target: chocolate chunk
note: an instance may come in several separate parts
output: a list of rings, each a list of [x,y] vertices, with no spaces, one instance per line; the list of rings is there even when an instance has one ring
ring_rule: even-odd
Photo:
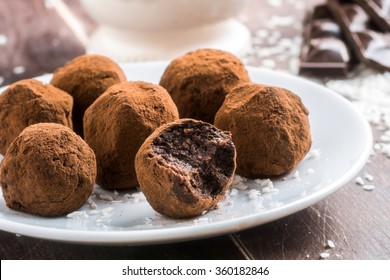
[[[390,0],[363,0],[365,1],[358,0],[353,1],[355,2],[361,6],[367,13],[370,17],[383,31],[390,32]]]
[[[303,75],[308,75],[324,77],[330,76],[346,76],[352,65],[352,61],[349,50],[346,44],[340,28],[339,26],[328,10],[326,5],[320,5],[315,7],[312,13],[307,15],[305,22],[305,27],[303,35],[303,41],[300,59],[300,69],[299,73]]]
[[[190,119],[181,119],[172,123],[167,124],[157,129],[153,134],[149,136],[139,150],[135,161],[137,176],[141,190],[154,210],[164,215],[176,218],[192,217],[198,215],[214,206],[222,198],[232,182],[236,165],[235,161],[236,157],[235,147],[231,139],[230,133],[218,129],[212,125],[204,122]]]
[[[351,0],[328,0],[328,7],[338,22],[349,44],[360,61],[366,65],[381,71],[390,71],[390,33],[383,32],[381,29],[376,23],[372,21],[369,15],[364,11],[360,5],[356,4]]]

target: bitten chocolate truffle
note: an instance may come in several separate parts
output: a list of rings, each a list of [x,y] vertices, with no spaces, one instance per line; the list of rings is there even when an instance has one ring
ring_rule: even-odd
[[[69,128],[59,124],[49,123],[42,123],[29,126],[20,134],[10,146],[0,165],[0,181],[6,205],[11,208],[33,214],[44,216],[59,216],[75,211],[85,203],[92,192],[96,175],[96,163],[94,153],[84,141]]]
[[[311,145],[311,136],[308,117],[308,111],[298,96],[286,89],[252,83],[248,83],[236,87],[228,94],[222,106],[215,117],[215,124],[218,128],[230,131],[237,150],[237,174],[247,177],[261,178],[266,177],[271,177],[284,174],[292,170],[303,158],[309,150]]]
[[[88,54],[77,57],[64,66],[55,71],[51,80],[51,84],[69,93],[74,98],[73,117],[73,121],[74,131],[83,137],[83,118],[85,110],[107,89],[111,86],[118,83],[127,81],[125,75],[119,66],[109,58],[99,55]]]
[[[97,183],[102,187],[106,189],[128,189],[138,186],[134,165],[134,158],[139,148],[145,140],[155,129],[164,124],[178,119],[178,114],[177,109],[170,96],[165,89],[160,86],[149,83],[137,81],[118,84],[111,87],[88,108],[85,114],[84,121],[85,140],[95,152],[97,159]]]
[[[201,49],[189,53],[172,61],[166,69],[161,78],[160,83],[170,94],[178,109],[181,118],[192,118],[212,123],[215,115],[222,104],[227,93],[234,87],[241,83],[251,81],[241,61],[236,57],[228,52],[211,49]]]
[[[9,86],[0,96],[0,153],[4,155],[8,147],[23,130],[25,128],[30,125],[43,122],[59,123],[72,128],[72,124],[71,115],[73,103],[73,98],[65,92],[49,84],[44,84],[36,80],[30,79],[19,81]]]
[[[182,119],[162,126],[149,136],[139,150],[135,160],[137,176],[141,190],[154,210],[160,214],[175,218],[193,217],[215,206],[220,199],[224,197],[226,191],[231,184],[234,176],[236,155],[235,148],[229,132],[222,131],[208,123],[190,119]]]

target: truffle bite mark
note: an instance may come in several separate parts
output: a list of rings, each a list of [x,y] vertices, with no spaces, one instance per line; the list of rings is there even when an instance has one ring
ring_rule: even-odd
[[[222,198],[232,181],[235,169],[235,148],[229,133],[220,130],[209,124],[189,119],[182,119],[176,122],[166,125],[151,135],[141,148],[136,157],[136,167],[141,189],[154,209],[161,214],[178,218],[195,216],[200,214],[214,205]]]

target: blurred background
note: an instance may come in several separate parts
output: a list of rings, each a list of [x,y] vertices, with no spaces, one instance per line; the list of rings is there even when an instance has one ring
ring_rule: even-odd
[[[104,54],[118,61],[169,60],[196,48],[211,47],[227,50],[237,55],[248,64],[296,71],[301,39],[302,16],[305,10],[319,1],[310,1],[276,0],[269,1],[249,0],[218,0],[210,1],[204,0],[192,1],[190,6],[186,0],[37,0],[30,1],[17,0],[0,0],[0,85],[5,85],[20,79],[53,72],[57,68],[76,56],[86,52]]]

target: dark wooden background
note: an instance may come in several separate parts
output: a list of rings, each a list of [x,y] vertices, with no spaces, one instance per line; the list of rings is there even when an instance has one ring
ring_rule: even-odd
[[[214,238],[170,244],[142,246],[98,246],[70,244],[36,239],[0,231],[0,259],[279,259],[320,259],[320,253],[327,251],[330,255],[328,259],[390,259],[390,176],[388,171],[390,167],[390,160],[383,155],[375,155],[359,174],[369,173],[374,176],[375,190],[368,192],[357,186],[353,180],[336,193],[311,207],[277,221],[243,231]],[[29,1],[21,0],[0,0],[0,84],[5,85],[22,78],[33,77],[53,70],[72,58],[85,52],[84,46],[52,6],[50,1],[38,0]],[[303,19],[304,11],[303,6],[309,9],[316,1],[280,1],[283,5],[277,6],[275,1],[249,0],[241,18],[255,35],[271,16],[289,16],[293,14],[299,23]],[[64,0],[63,3],[83,22],[87,36],[93,30],[94,24],[81,9],[77,0]],[[290,24],[286,26],[275,26],[273,30],[279,30],[281,36],[292,39],[300,35],[299,25]],[[261,65],[265,62],[262,57],[254,55],[247,58],[249,65]],[[288,69],[289,65],[286,61],[281,61],[274,65],[276,69]],[[326,248],[326,240],[332,240],[336,246],[332,249]],[[373,128],[375,136],[377,131]]]

